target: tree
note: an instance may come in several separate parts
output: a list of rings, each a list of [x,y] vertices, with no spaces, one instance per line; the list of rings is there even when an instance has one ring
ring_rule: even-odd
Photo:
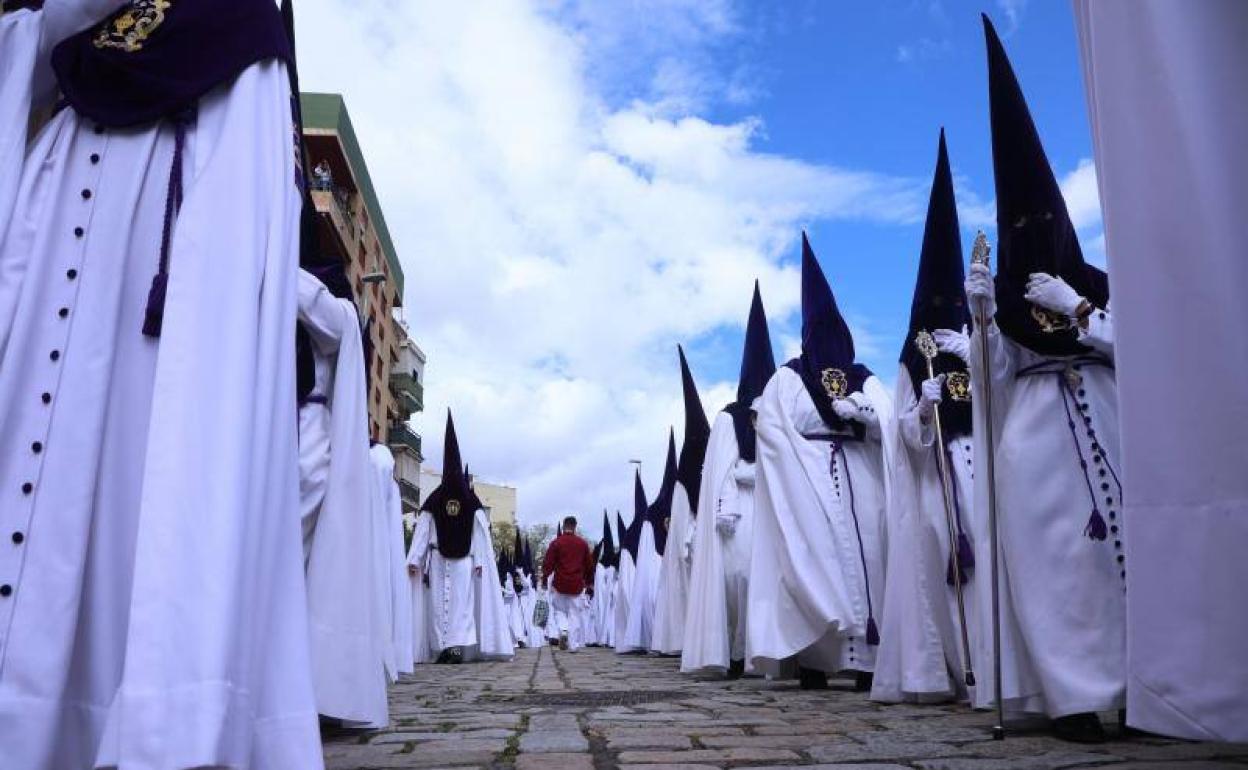
[[[494,554],[496,559],[503,550],[510,551],[514,542],[517,529],[516,525],[510,522],[495,522],[491,524],[491,537],[493,542]]]

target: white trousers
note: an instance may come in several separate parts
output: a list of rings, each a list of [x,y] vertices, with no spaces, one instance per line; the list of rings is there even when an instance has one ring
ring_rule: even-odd
[[[553,628],[559,636],[567,635],[569,650],[575,650],[583,646],[582,623],[581,616],[583,603],[580,595],[570,594],[565,594],[552,590],[550,594],[551,616],[551,621],[548,625],[548,633]]]

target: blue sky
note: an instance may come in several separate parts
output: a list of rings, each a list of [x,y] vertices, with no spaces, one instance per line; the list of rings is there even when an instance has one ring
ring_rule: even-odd
[[[944,126],[959,189],[991,203],[993,192],[985,55],[980,12],[988,12],[1002,37],[1023,86],[1052,164],[1061,178],[1093,155],[1070,3],[1053,0],[1002,3],[961,0],[883,0],[867,2],[801,0],[797,2],[752,2],[736,5],[734,31],[708,42],[691,55],[711,71],[697,113],[715,122],[761,121],[755,149],[820,164],[865,168],[927,184],[934,165],[937,131]],[[890,380],[906,325],[923,221],[906,223],[824,219],[803,222],[841,304],[880,344],[867,346],[867,364]],[[743,330],[730,326],[689,341],[692,366],[712,377],[730,377],[736,368]],[[618,104],[642,97],[654,88],[648,72],[627,71],[610,82],[609,93]],[[964,250],[966,255],[978,223],[992,236],[992,226],[964,213]],[[785,328],[795,334],[799,319],[793,314],[785,322],[773,318],[773,334]],[[799,256],[795,240],[786,259],[796,264]]]
[[[1091,260],[1104,249],[1071,11],[1063,0],[915,0],[750,2],[746,0],[416,0],[302,0],[298,17],[303,87],[344,94],[406,274],[404,317],[428,357],[425,413],[414,418],[430,467],[439,468],[445,409],[453,408],[464,456],[483,479],[517,486],[521,522],[555,521],[562,513],[631,508],[631,458],[642,459],[647,489],[658,484],[669,425],[683,426],[676,344],[686,344],[706,409],[713,414],[734,397],[744,323],[754,280],[760,279],[778,358],[795,352],[799,323],[798,236],[806,227],[855,334],[860,357],[891,383],[909,305],[939,127],[947,129],[966,242],[994,219],[984,52],[979,11],[997,19]]]

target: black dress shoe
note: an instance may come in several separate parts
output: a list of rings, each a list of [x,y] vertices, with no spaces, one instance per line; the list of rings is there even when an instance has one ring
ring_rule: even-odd
[[[464,652],[462,647],[453,647],[448,652],[448,662],[455,665],[463,663]]]
[[[1095,713],[1080,713],[1060,717],[1053,720],[1053,733],[1056,738],[1069,742],[1087,744],[1098,744],[1106,742],[1107,738],[1102,724]]]
[[[799,667],[799,687],[803,690],[828,690],[828,685],[827,673],[819,670]]]
[[[873,685],[873,672],[856,672],[854,692],[870,692]]]
[[[745,661],[742,659],[740,660],[730,660],[730,664],[727,671],[727,677],[730,679],[740,679],[744,674]]]
[[[451,649],[447,648],[442,650],[435,661],[436,664],[447,664],[449,661]]]

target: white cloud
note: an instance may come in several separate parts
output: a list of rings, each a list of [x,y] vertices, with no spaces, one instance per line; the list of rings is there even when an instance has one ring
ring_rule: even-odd
[[[1027,7],[1029,0],[997,0],[997,6],[1000,9],[1005,20],[1005,24],[1003,32],[1004,35],[1009,35],[1016,31],[1021,23],[1022,19]]]
[[[896,60],[901,63],[918,62],[923,62],[941,58],[951,53],[953,49],[952,41],[947,38],[936,39],[928,37],[924,37],[913,43],[899,45],[896,54]]]
[[[1059,183],[1072,221],[1077,230],[1084,230],[1091,227],[1100,227],[1101,215],[1096,168],[1092,159],[1084,158],[1079,161],[1076,168],[1062,177]]]
[[[760,278],[770,318],[790,316],[800,303],[795,242],[802,223],[834,218],[913,223],[923,217],[928,182],[808,163],[755,150],[763,126],[754,120],[717,125],[696,113],[725,84],[693,54],[687,69],[659,77],[680,52],[705,50],[736,33],[728,4],[647,0],[624,27],[608,4],[523,0],[483,3],[412,3],[306,0],[299,8],[301,72],[305,89],[343,92],[407,274],[406,311],[413,335],[429,356],[425,414],[418,418],[430,465],[439,467],[445,407],[453,407],[465,457],[483,478],[517,485],[522,521],[552,520],[561,513],[631,508],[630,458],[642,457],[647,488],[657,486],[669,424],[683,424],[675,344],[745,320],[752,282]],[[707,409],[716,411],[731,397],[736,382],[701,382]],[[870,347],[869,323],[853,318],[861,344]]]

